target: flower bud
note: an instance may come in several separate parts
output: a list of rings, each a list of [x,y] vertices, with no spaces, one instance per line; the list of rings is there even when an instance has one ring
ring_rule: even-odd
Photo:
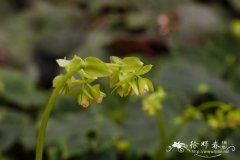
[[[152,83],[149,79],[145,78],[138,78],[138,82],[139,90],[140,94],[143,94],[149,91],[153,91],[153,87]]]
[[[87,108],[89,105],[89,100],[90,100],[88,96],[82,92],[81,92],[78,97],[78,103],[84,107],[85,108]]]
[[[116,144],[114,145],[116,145],[116,149],[121,152],[126,151],[129,149],[130,145],[130,143],[128,141],[124,140],[118,140]]]
[[[98,103],[102,103],[103,98],[107,95],[106,94],[102,92],[100,92],[100,94],[96,101]]]
[[[104,97],[106,96],[105,93],[101,92],[100,89],[100,85],[98,84],[99,85],[94,85],[93,87],[89,85],[90,92],[94,99],[97,103],[101,103]]]
[[[147,83],[146,83],[144,78],[138,78],[138,82],[139,90],[140,94],[143,94],[149,91],[149,87],[148,87]]]
[[[100,85],[97,85],[91,86],[89,84],[88,88],[89,86],[90,92],[91,94],[95,101],[100,95]]]
[[[208,117],[207,121],[210,127],[215,130],[218,129],[219,129],[219,123],[217,119],[212,116],[208,116]]]

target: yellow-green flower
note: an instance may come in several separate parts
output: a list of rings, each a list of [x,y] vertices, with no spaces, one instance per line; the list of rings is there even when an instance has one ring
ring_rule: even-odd
[[[219,109],[214,113],[216,114],[208,115],[207,117],[207,121],[210,127],[214,129],[234,128],[238,127],[240,124],[240,110],[238,109],[234,109],[232,108],[228,110]]]
[[[78,98],[78,103],[84,107],[87,108],[89,106],[90,102],[91,101],[95,101],[97,103],[102,103],[103,98],[106,96],[105,93],[101,92],[100,90],[100,86],[99,84],[92,86],[88,84],[83,86],[79,89],[79,91],[77,96]]]
[[[114,89],[112,90],[115,91],[121,96],[136,95],[141,95],[149,91],[153,91],[154,89],[152,83],[149,79],[140,76],[150,71],[152,67],[152,65],[146,65],[144,66],[143,62],[141,62],[139,58],[135,57],[127,57],[122,59],[117,57],[112,56],[114,57],[110,57],[111,63],[115,64],[116,67],[113,68],[113,74],[111,75],[110,82],[110,87]]]
[[[236,19],[232,21],[232,23],[231,28],[233,33],[236,37],[240,37],[240,19]]]
[[[143,111],[152,116],[156,115],[162,108],[162,106],[161,102],[165,99],[166,95],[166,93],[163,88],[159,87],[154,93],[152,93],[144,98],[142,102],[143,110]]]
[[[77,79],[75,75],[68,79],[64,86],[59,93],[63,94],[67,94],[72,96],[76,96],[78,99],[78,103],[84,107],[88,107],[90,103],[90,101],[94,101],[100,104],[105,96],[105,93],[101,92],[100,89],[100,85],[96,85],[92,86],[89,84],[99,77],[104,77],[109,76],[112,72],[108,65],[97,58],[93,57],[89,57],[85,59],[84,60],[77,56],[73,56],[75,57],[71,60],[66,60],[66,58],[57,60],[58,65],[66,70],[66,72],[69,72],[77,68],[78,66],[79,70],[77,71],[79,79],[78,77]],[[53,87],[57,87],[65,76],[64,74],[59,74],[61,75],[56,76],[54,80],[53,81]]]
[[[67,73],[75,72],[75,69],[78,75],[75,74],[70,78],[66,81],[60,92],[62,94],[66,94],[78,97],[79,104],[85,107],[89,106],[90,101],[94,101],[98,103],[101,103],[106,94],[100,91],[100,85],[91,86],[91,83],[95,80],[100,77],[110,77],[110,87],[115,91],[121,96],[136,95],[141,95],[149,91],[153,91],[154,90],[152,82],[148,79],[140,76],[150,71],[153,65],[145,65],[141,62],[139,58],[135,57],[127,57],[122,59],[117,57],[110,57],[111,63],[105,63],[97,58],[93,57],[89,57],[84,60],[77,56],[73,56],[75,57],[71,60],[66,60],[66,58],[57,60],[58,65],[64,68]],[[65,78],[65,74],[59,74],[53,81],[53,87],[57,87]]]

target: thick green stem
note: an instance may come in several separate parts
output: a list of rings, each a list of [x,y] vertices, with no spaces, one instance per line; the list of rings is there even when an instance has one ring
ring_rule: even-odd
[[[160,135],[161,143],[158,150],[157,149],[156,157],[155,155],[156,160],[164,160],[165,158],[166,152],[167,142],[166,144],[167,140],[167,133],[166,129],[165,120],[162,112],[159,112],[158,115],[158,122],[160,130]]]
[[[49,117],[56,100],[57,97],[60,91],[63,87],[68,79],[72,77],[81,67],[81,65],[80,65],[74,69],[66,74],[59,84],[53,91],[47,104],[44,111],[41,122],[40,128],[38,134],[37,140],[36,153],[36,160],[42,160],[42,156],[43,152],[45,137],[46,129]]]

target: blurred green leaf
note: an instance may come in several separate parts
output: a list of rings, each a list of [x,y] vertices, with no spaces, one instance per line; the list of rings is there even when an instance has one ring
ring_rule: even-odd
[[[4,86],[3,82],[0,81],[0,91],[3,91],[4,90]]]
[[[159,129],[155,118],[153,118],[145,114],[142,110],[141,103],[137,102],[133,103],[131,103],[127,108],[127,114],[126,116],[128,117],[125,123],[124,129],[125,133],[124,135],[126,139],[126,140],[130,142],[131,151],[139,155],[148,154],[153,154],[156,148],[158,147],[159,143]]]
[[[232,135],[226,139],[228,143],[228,147],[229,146],[233,145],[235,147],[235,151],[232,151],[230,148],[229,152],[230,150],[230,153],[225,155],[226,158],[230,160],[238,160],[240,155],[239,145],[240,139],[240,127],[239,127],[234,130]]]
[[[0,79],[4,84],[4,90],[0,92],[0,99],[2,99],[8,103],[19,106],[23,108],[36,107],[43,106],[46,102],[47,95],[40,91],[37,91],[34,85],[33,81],[32,81],[28,78],[19,72],[12,69],[0,69]]]
[[[97,151],[102,151],[108,149],[113,145],[115,140],[121,135],[121,130],[113,123],[101,115],[94,116],[88,112],[81,113],[76,113],[66,114],[51,119],[49,123],[49,128],[47,132],[47,144],[56,144],[60,145],[61,150],[62,150],[65,157],[69,157],[82,154],[90,148],[92,148]]]
[[[188,62],[178,62],[180,63],[170,64],[166,65],[162,67],[162,71],[157,75],[161,74],[161,78],[157,77],[155,78],[156,83],[163,85],[166,89],[172,92],[181,92],[186,95],[190,97],[193,97],[199,94],[197,89],[200,84],[207,84],[209,87],[209,92],[215,96],[218,100],[228,103],[230,103],[236,106],[240,106],[240,95],[234,90],[232,86],[231,86],[216,75],[212,74],[211,74],[203,68],[196,65],[191,64]]]
[[[8,149],[14,145],[20,138],[24,130],[24,127],[29,125],[30,124],[30,120],[28,116],[26,114],[20,113],[19,112],[4,108],[1,105],[0,112],[0,152],[6,151]]]

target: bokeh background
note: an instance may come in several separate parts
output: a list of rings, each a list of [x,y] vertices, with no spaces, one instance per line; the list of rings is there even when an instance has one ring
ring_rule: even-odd
[[[155,86],[163,86],[168,94],[163,106],[168,128],[171,131],[174,122],[189,104],[197,105],[209,101],[216,100],[231,104],[235,107],[240,107],[240,0],[234,0],[0,0],[0,160],[33,160],[35,155],[36,136],[42,112],[52,89],[52,79],[61,72],[55,60],[62,57],[72,58],[74,54],[84,58],[88,56],[94,56],[109,62],[109,56],[138,56],[147,64],[154,64],[153,70],[147,75],[153,82]],[[102,104],[93,104],[87,109],[81,108],[73,97],[60,96],[55,107],[48,126],[44,160],[150,160],[159,144],[159,129],[156,120],[143,112],[141,108],[141,98],[120,98],[111,92],[103,79],[103,90],[107,93],[107,97]],[[215,130],[209,127],[205,121],[192,120],[182,129],[177,138],[185,143],[202,138],[208,140],[223,139],[233,144],[237,147],[236,151],[217,158],[219,159],[236,160],[240,158],[240,127]],[[198,159],[190,154],[181,154],[177,152],[171,152],[167,159]]]

